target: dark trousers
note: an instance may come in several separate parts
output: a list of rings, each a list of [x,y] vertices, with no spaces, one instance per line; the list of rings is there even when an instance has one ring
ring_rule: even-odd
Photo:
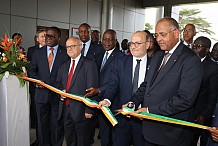
[[[100,135],[101,139],[100,138],[101,142],[101,146],[111,146],[112,144],[112,126],[108,119],[107,119],[105,115],[102,114],[104,113],[100,113],[98,114],[99,126]]]
[[[64,135],[63,122],[60,120],[59,122],[58,119],[59,105],[57,104],[53,104],[48,101],[47,103],[38,103],[36,102],[37,121],[38,123],[38,138],[40,146],[62,146]]]
[[[131,117],[132,118],[127,118],[124,116],[122,116],[122,117],[118,119],[118,125],[114,126],[112,130],[112,134],[113,146],[129,146],[132,140],[134,146],[143,146],[144,142],[144,140],[142,134],[142,121],[137,118]]]
[[[90,146],[91,132],[92,123],[92,119],[85,119],[81,121],[74,121],[72,118],[70,111],[70,107],[64,105],[63,110],[63,114],[62,116],[64,124],[64,129],[67,146]]]

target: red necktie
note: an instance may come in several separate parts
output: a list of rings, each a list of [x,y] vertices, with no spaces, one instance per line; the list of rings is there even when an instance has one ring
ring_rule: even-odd
[[[68,75],[66,87],[66,91],[67,93],[70,87],[71,82],[73,75],[74,72],[75,60],[72,60],[72,63],[70,71]],[[68,106],[69,104],[69,98],[66,98],[65,101],[65,105]]]
[[[48,57],[49,70],[51,67],[54,55],[53,50],[54,52],[54,48],[50,48],[51,51]]]

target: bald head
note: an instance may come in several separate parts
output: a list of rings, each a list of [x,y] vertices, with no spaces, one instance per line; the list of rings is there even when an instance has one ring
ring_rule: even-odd
[[[138,31],[134,33],[131,38],[130,46],[130,50],[132,55],[137,58],[141,58],[144,57],[147,53],[147,49],[149,48],[150,42],[149,40],[151,39],[149,38],[146,32],[142,31]]]
[[[170,51],[179,41],[179,34],[180,36],[179,26],[176,20],[172,18],[166,17],[161,19],[157,22],[155,29],[155,36],[158,43],[161,49],[162,50],[166,51]]]
[[[66,42],[67,53],[70,58],[74,59],[80,55],[82,48],[82,43],[79,38],[75,37],[71,37],[73,38],[69,38]]]

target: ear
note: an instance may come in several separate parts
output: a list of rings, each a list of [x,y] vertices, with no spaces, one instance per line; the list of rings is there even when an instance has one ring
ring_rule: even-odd
[[[174,32],[175,39],[176,38],[178,38],[179,40],[180,34],[180,30],[178,29],[177,28]]]
[[[149,49],[150,46],[152,42],[146,42],[145,44],[146,50]]]

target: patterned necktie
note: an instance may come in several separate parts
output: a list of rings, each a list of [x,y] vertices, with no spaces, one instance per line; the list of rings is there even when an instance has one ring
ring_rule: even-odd
[[[51,70],[52,63],[54,56],[54,51],[53,53],[54,49],[55,48],[50,48],[51,51],[48,57],[49,70],[50,68]]]
[[[133,91],[132,89],[133,93],[137,91],[138,87],[139,73],[141,59],[136,59],[137,63],[135,67],[134,75],[133,80]]]
[[[73,75],[74,72],[75,60],[72,60],[72,63],[70,71],[68,75],[66,87],[66,92],[68,92],[68,90],[69,90]],[[65,105],[68,106],[69,104],[69,98],[66,98],[65,101]]]
[[[106,51],[106,52],[101,65],[101,69],[99,70],[102,70],[108,58],[109,53]]]
[[[160,67],[158,72],[166,65],[167,61],[171,54],[172,53],[166,52],[164,56],[163,61]]]
[[[81,51],[81,55],[84,56],[86,55],[84,55],[85,49],[86,44],[84,42],[83,47]]]

